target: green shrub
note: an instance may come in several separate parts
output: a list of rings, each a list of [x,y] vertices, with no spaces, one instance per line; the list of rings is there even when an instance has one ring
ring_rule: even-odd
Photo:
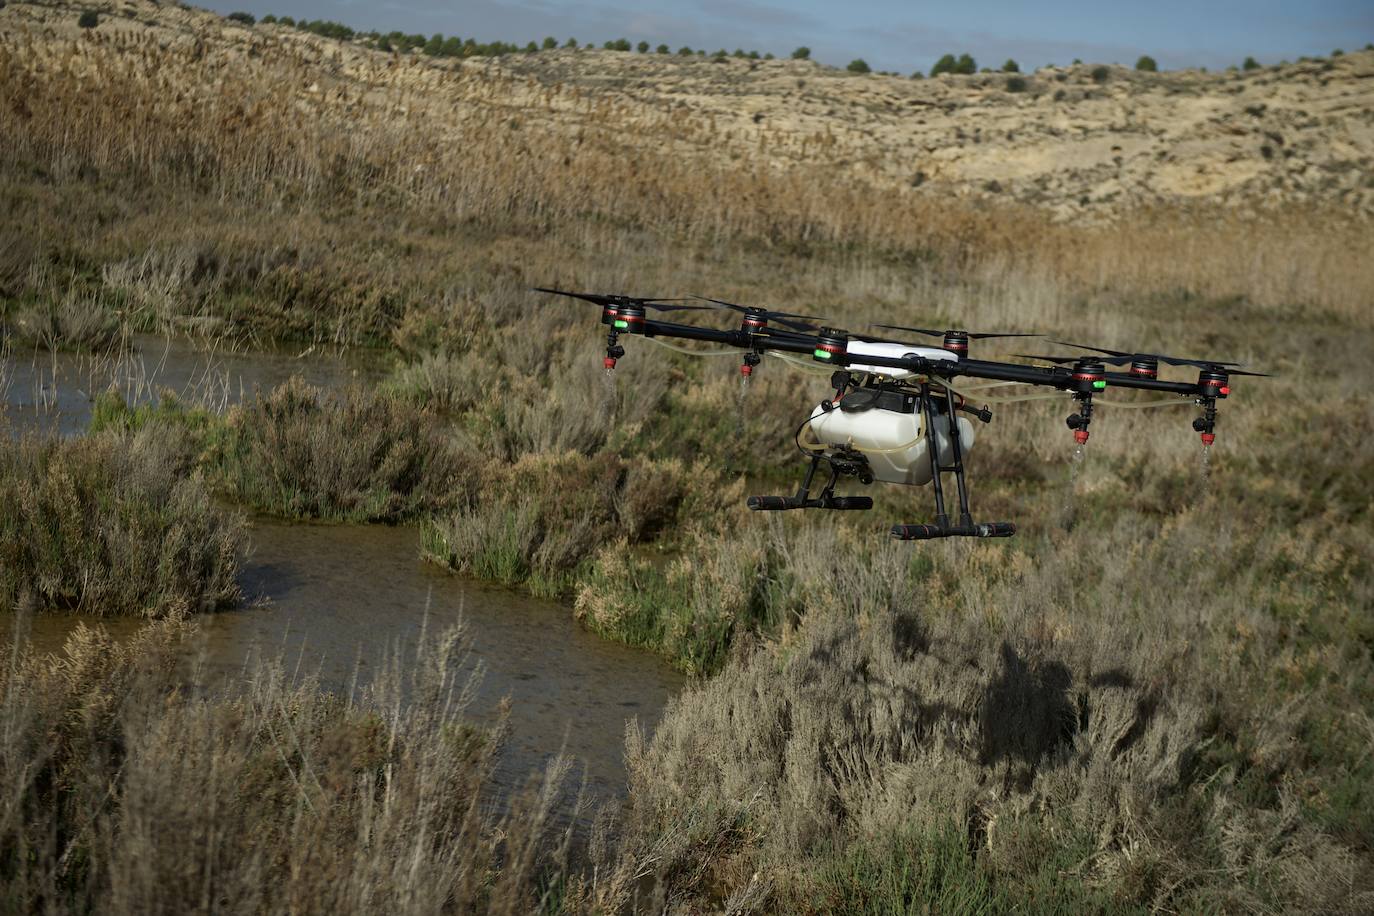
[[[558,46],[557,39],[552,36],[546,36],[542,42],[542,50],[555,50]]]
[[[1009,59],[1003,64],[1002,71],[1006,73],[1020,73],[1020,67],[1014,59]]]
[[[668,45],[661,42],[655,49],[656,53],[662,55],[666,55],[670,53],[670,49]]]
[[[620,51],[630,51],[632,47],[628,39],[620,38],[615,40],[611,40],[604,43],[603,48],[607,50]]]
[[[847,66],[848,72],[858,74],[867,74],[871,72],[870,67],[862,58],[851,61]]]
[[[639,53],[648,53],[650,49],[650,44],[646,41],[642,40],[637,44],[636,48]]]
[[[794,60],[810,60],[811,49],[805,46],[801,46],[794,49],[790,56]]]
[[[1104,65],[1098,65],[1092,69],[1090,76],[1095,83],[1101,84],[1107,82],[1111,74],[1110,68]]]
[[[288,15],[284,15],[278,18],[279,24],[289,27],[295,27],[297,23],[294,18]]]
[[[228,443],[215,461],[217,479],[234,498],[255,508],[285,517],[365,521],[392,521],[452,507],[465,496],[464,472],[471,467],[434,415],[394,397],[354,388],[330,395],[294,379],[269,394],[233,410],[228,417]]]
[[[1020,76],[1011,76],[1006,81],[1006,91],[1013,93],[1020,93],[1026,91],[1028,85],[1026,80]]]
[[[1262,66],[1260,65],[1253,56],[1247,56],[1242,65],[1242,69],[1248,71],[1258,69]]]
[[[695,52],[688,46],[679,47],[677,54],[683,57],[693,56]]]
[[[1147,55],[1143,55],[1136,60],[1135,69],[1142,72],[1157,72],[1158,68],[1157,63],[1153,57]]]
[[[244,541],[242,518],[213,504],[203,479],[193,468],[180,436],[167,426],[151,425],[134,433],[108,433],[65,440],[21,439],[0,450],[0,606],[11,608],[26,602],[39,611],[59,610],[102,616],[175,617],[236,604],[241,595],[235,578]]]
[[[910,79],[917,80],[924,79],[925,77],[922,71],[917,70],[910,73]]]
[[[88,10],[81,13],[78,19],[78,26],[83,29],[91,29],[96,28],[99,24],[99,16],[94,10]]]
[[[955,58],[952,54],[945,54],[935,62],[931,69],[931,75],[932,77],[947,73],[955,73],[957,62]]]
[[[262,24],[275,24],[278,22],[278,18],[273,14],[268,14],[263,16],[260,20]]]
[[[978,71],[975,59],[969,54],[965,53],[960,55],[956,64],[955,72],[964,75],[971,75]]]
[[[226,17],[227,19],[233,21],[249,26],[253,26],[256,22],[256,18],[250,13],[239,11],[229,13]]]

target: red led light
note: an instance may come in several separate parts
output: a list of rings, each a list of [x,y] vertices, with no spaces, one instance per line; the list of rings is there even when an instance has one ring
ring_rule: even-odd
[[[1089,431],[1084,429],[1074,430],[1074,438],[1077,444],[1082,445],[1086,444],[1089,437]]]
[[[1220,387],[1219,392],[1222,396],[1228,396],[1231,392],[1231,387],[1223,385],[1225,386]]]

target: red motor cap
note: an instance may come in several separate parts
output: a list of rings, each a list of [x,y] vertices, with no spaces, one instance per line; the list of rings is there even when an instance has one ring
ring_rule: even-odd
[[[1210,446],[1214,443],[1216,436],[1212,433],[1202,433],[1201,436],[1202,443],[1206,446]]]
[[[609,356],[604,358],[604,367],[608,370],[614,369],[617,361],[616,358],[610,357]]]
[[[1075,441],[1080,445],[1085,445],[1089,438],[1089,431],[1084,429],[1078,429],[1073,432]]]
[[[753,367],[747,364],[742,364],[740,368],[741,374],[742,376],[747,377],[751,376],[753,371]]]

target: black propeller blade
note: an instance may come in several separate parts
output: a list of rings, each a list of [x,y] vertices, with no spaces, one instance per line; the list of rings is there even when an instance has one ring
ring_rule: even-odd
[[[575,292],[546,288],[533,288],[537,291],[584,300],[603,307],[621,305],[631,305],[664,312],[684,310],[710,310],[711,306],[704,306],[689,304],[670,304],[678,300],[668,299],[648,299],[618,295]]]
[[[1151,353],[1132,353],[1054,340],[1053,343],[1103,354],[1114,358],[1102,361],[1114,364],[1122,364],[1138,360],[1152,360],[1175,366],[1188,366],[1205,369],[1214,367],[1223,368],[1240,366],[1240,363],[1211,360],[1198,360]],[[1231,374],[1247,374],[1238,372]]]
[[[906,331],[930,336],[943,338],[950,334],[971,339],[986,339],[1040,336],[1033,333],[1009,333],[969,332],[957,329],[950,329],[945,331],[892,325],[881,324],[873,326],[889,330]]]
[[[1012,354],[1016,357],[1050,362],[1060,364],[1075,364],[1081,362],[1109,362],[1109,360],[1103,360],[1096,357],[1053,356],[1045,355],[1019,354]]]
[[[749,307],[709,297],[694,296],[694,298],[713,303],[718,307],[732,310],[746,315],[751,314],[761,316],[767,321],[774,322],[797,331],[808,333],[818,331],[818,327],[798,319],[804,319],[808,321],[823,321],[820,317],[770,310],[758,307]],[[697,308],[710,308],[710,306],[700,306]]]

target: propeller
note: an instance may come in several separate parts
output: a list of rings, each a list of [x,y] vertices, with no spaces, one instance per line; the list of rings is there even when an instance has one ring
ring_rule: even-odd
[[[1072,356],[1058,356],[1023,354],[1012,354],[1016,357],[1050,362],[1063,365],[1074,364],[1082,362],[1089,362],[1100,363],[1111,362],[1097,357],[1087,356],[1080,357]]]
[[[750,307],[708,297],[694,296],[694,298],[713,303],[715,306],[700,306],[696,308],[707,308],[718,307],[733,310],[748,316],[762,318],[764,322],[774,321],[783,326],[799,332],[810,333],[819,330],[817,326],[805,322],[808,321],[823,321],[820,317],[770,310],[758,307]]]
[[[1239,367],[1240,363],[1211,360],[1199,360],[1152,353],[1133,353],[1054,340],[1056,344],[1090,351],[1116,358],[1108,361],[1116,365],[1138,359],[1148,359],[1176,366],[1190,366],[1198,368],[1225,367]]]
[[[935,337],[955,336],[970,339],[985,339],[1041,336],[1033,333],[1009,333],[970,332],[957,329],[938,330],[880,324],[873,326],[889,330],[905,331]]]
[[[679,299],[642,298],[610,294],[599,294],[567,291],[548,288],[533,288],[537,291],[574,298],[590,302],[604,308],[618,306],[633,306],[665,312],[685,310],[709,310],[713,307],[688,304],[673,304],[682,300]]]

